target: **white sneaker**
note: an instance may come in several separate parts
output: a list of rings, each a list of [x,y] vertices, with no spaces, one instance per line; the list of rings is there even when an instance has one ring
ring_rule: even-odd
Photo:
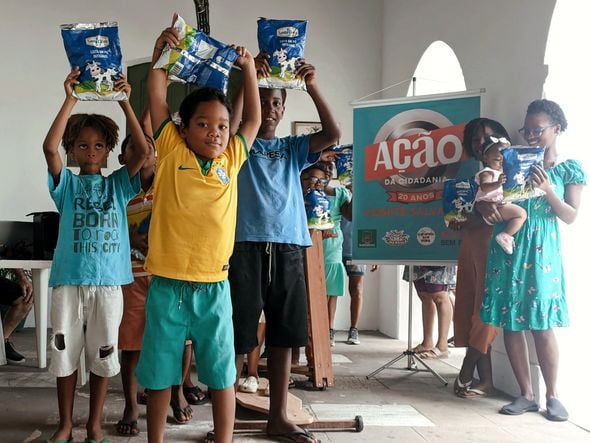
[[[513,237],[508,234],[504,232],[501,232],[495,237],[496,241],[499,245],[508,255],[513,255],[514,241]]]
[[[258,389],[258,381],[256,377],[252,376],[248,376],[244,381],[239,387],[239,391],[247,393],[256,393]]]

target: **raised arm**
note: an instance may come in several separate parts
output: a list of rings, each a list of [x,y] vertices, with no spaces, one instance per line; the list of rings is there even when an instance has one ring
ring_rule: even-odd
[[[327,102],[321,93],[317,84],[316,73],[315,67],[307,63],[304,59],[300,59],[298,67],[295,74],[304,78],[308,93],[312,99],[316,107],[322,126],[322,130],[313,134],[310,139],[310,152],[317,152],[327,148],[336,144],[340,138],[340,130],[329,106]]]
[[[127,169],[130,177],[134,177],[141,169],[149,154],[149,146],[147,142],[142,128],[130,104],[129,100],[131,93],[131,87],[123,74],[120,79],[116,81],[115,88],[119,91],[124,91],[129,99],[124,101],[118,101],[124,113],[131,132],[131,139],[132,143],[130,143],[128,149],[131,149],[130,156],[126,163]]]
[[[148,76],[148,100],[151,123],[153,130],[158,131],[164,121],[170,117],[167,101],[167,73],[162,69],[150,69]],[[161,34],[155,42],[152,58],[152,67],[159,58],[166,44],[172,47],[176,47],[180,41],[177,31],[172,27],[167,27]]]
[[[243,76],[241,92],[237,96],[243,95],[243,108],[241,114],[241,122],[239,130],[250,149],[255,139],[261,124],[261,107],[254,59],[249,51],[243,47],[236,47],[239,56],[235,63],[242,71]],[[232,117],[230,126],[236,124]]]
[[[67,123],[73,109],[78,100],[73,96],[73,91],[74,85],[78,84],[78,78],[81,70],[77,67],[70,71],[64,82],[65,95],[65,99],[47,134],[43,143],[43,151],[45,156],[49,171],[57,184],[63,165],[59,151],[59,146],[64,134]]]

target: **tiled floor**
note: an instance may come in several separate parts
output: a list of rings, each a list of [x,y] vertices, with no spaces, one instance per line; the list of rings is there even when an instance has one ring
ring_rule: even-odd
[[[302,399],[305,406],[319,419],[338,419],[353,420],[356,415],[363,416],[364,428],[362,432],[339,431],[335,432],[315,432],[322,442],[368,442],[375,443],[396,441],[405,443],[422,442],[478,442],[590,442],[590,432],[570,422],[556,423],[548,421],[540,413],[530,413],[517,417],[503,416],[496,412],[509,398],[502,396],[472,400],[459,399],[452,394],[452,384],[462,357],[460,350],[453,350],[449,360],[432,362],[433,368],[450,382],[446,387],[426,371],[408,371],[406,358],[370,379],[365,376],[385,364],[406,348],[406,344],[375,333],[361,333],[361,346],[349,346],[344,343],[345,333],[340,331],[334,351],[335,386],[322,391],[311,388],[302,376],[296,376],[297,387],[290,391]],[[0,443],[41,442],[50,436],[58,420],[54,380],[46,371],[35,368],[34,330],[26,330],[14,335],[14,341],[18,350],[26,350],[27,361],[24,366],[0,366]],[[114,431],[114,425],[120,417],[123,406],[120,378],[116,377],[112,380],[104,415],[105,428],[112,443],[127,442],[142,443],[147,441],[145,415],[140,416],[141,436],[130,438],[117,436]],[[176,425],[169,422],[166,435],[166,442],[199,442],[211,428],[211,406],[194,406],[195,415],[188,425]],[[76,392],[74,441],[81,442],[85,439],[84,421],[88,411],[88,388],[84,387]],[[235,442],[270,441],[261,434],[236,434]],[[241,411],[239,415],[245,417],[249,413]]]

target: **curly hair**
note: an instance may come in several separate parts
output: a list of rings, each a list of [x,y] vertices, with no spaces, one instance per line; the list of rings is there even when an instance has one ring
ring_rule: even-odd
[[[68,120],[62,139],[62,144],[66,152],[69,153],[73,147],[75,142],[83,128],[92,128],[102,134],[105,139],[106,146],[109,151],[113,151],[118,142],[118,133],[119,129],[116,123],[110,118],[106,116],[98,114],[72,114]]]
[[[205,87],[196,90],[187,95],[181,103],[179,110],[179,115],[184,127],[188,127],[191,119],[200,103],[213,101],[217,101],[224,105],[231,116],[232,110],[231,106],[227,101],[226,96],[219,90],[209,87]]]
[[[566,130],[568,125],[565,115],[561,107],[555,102],[550,100],[544,99],[535,100],[529,104],[526,112],[527,116],[536,114],[543,113],[547,114],[550,118],[553,124],[559,124],[562,132]]]
[[[488,126],[496,136],[506,137],[509,141],[510,139],[507,131],[502,124],[495,120],[487,118],[476,118],[467,123],[464,129],[463,145],[464,149],[469,155],[471,157],[477,157],[472,142],[474,135],[478,130],[482,130]]]
[[[328,177],[332,176],[331,175],[330,169],[328,165],[322,162],[316,162],[302,171],[301,175],[303,176],[313,170],[318,170],[324,173]]]

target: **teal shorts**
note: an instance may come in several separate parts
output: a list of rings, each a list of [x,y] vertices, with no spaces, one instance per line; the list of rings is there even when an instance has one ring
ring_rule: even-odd
[[[139,362],[136,371],[138,382],[147,389],[158,390],[182,384],[182,361],[186,338],[192,340],[196,361],[199,381],[213,389],[222,390],[234,385],[236,378],[236,374],[232,317],[232,307],[228,280],[215,283],[201,283],[176,280],[154,276],[148,290],[146,305],[146,322]]]
[[[336,263],[324,263],[325,269],[326,291],[328,296],[343,296],[345,292],[345,288],[346,276],[345,268],[342,262],[338,262]]]

